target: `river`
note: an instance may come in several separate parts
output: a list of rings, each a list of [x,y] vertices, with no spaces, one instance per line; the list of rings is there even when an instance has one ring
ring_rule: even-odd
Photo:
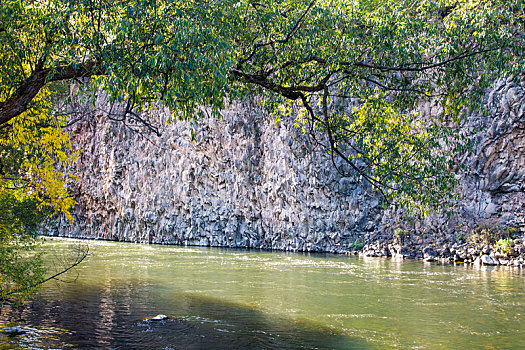
[[[525,334],[525,271],[508,268],[441,265],[414,261],[330,255],[149,245],[95,241],[83,242],[90,245],[90,257],[77,269],[78,278],[72,283],[73,275],[66,277],[71,283],[47,283],[37,298],[22,307],[8,307],[1,311],[0,327],[9,323],[22,327],[27,333],[14,337],[0,336],[0,349],[33,348],[194,349],[294,349],[298,348],[347,349],[413,348],[418,349],[522,348]],[[80,241],[47,238],[45,249],[50,252],[47,259],[50,268]],[[156,321],[146,319],[160,314],[167,315],[168,319]]]

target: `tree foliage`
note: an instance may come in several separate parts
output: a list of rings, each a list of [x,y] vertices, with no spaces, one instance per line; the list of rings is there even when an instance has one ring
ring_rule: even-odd
[[[35,246],[33,238],[43,217],[42,212],[36,209],[36,202],[29,200],[21,200],[11,193],[3,191],[0,195],[1,204],[0,209],[0,306],[6,301],[20,301],[32,294],[35,288],[44,277],[44,272],[40,255],[33,252]]]
[[[298,119],[310,131],[321,130],[327,135],[323,143],[334,156],[345,160],[345,166],[339,168],[344,173],[361,175],[383,194],[387,201],[411,207],[419,211],[443,207],[453,193],[457,168],[453,157],[468,144],[456,130],[463,113],[480,110],[483,91],[497,78],[515,75],[523,70],[523,6],[521,2],[485,1],[368,1],[276,1],[252,3],[245,27],[249,33],[242,32],[239,42],[237,64],[231,71],[240,81],[262,87],[274,105],[289,104],[288,112],[299,109]],[[424,101],[431,101],[441,112],[431,118],[418,115],[419,105]]]
[[[0,6],[0,125],[38,107],[38,93],[54,82],[90,77],[96,86],[102,86],[114,101],[126,102],[124,117],[155,103],[164,104],[180,117],[196,117],[200,106],[209,106],[216,112],[229,100],[242,98],[248,94],[265,94],[268,108],[278,114],[289,114],[334,155],[334,163],[344,176],[360,176],[382,193],[385,200],[423,210],[443,205],[455,186],[453,155],[464,143],[453,129],[467,108],[479,110],[482,92],[496,78],[523,71],[523,5],[521,1],[341,0],[224,0],[218,1],[116,0],[6,0]],[[440,108],[440,115],[425,119],[417,114],[418,106],[424,100],[431,101]]]
[[[52,212],[61,212],[69,216],[67,209],[74,202],[67,192],[66,182],[71,179],[59,170],[65,168],[71,159],[69,134],[60,129],[64,121],[62,116],[54,116],[50,110],[51,104],[49,91],[44,87],[33,100],[33,107],[0,127],[0,304],[6,301],[19,301],[31,294],[44,279],[41,256],[34,252],[38,230],[41,224]]]

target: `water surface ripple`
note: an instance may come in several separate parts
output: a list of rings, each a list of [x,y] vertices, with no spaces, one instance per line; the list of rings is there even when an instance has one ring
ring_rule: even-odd
[[[299,348],[342,349],[410,348],[421,349],[498,348],[522,348],[525,331],[525,275],[523,271],[505,268],[442,265],[377,258],[363,258],[329,255],[143,245],[94,241],[89,243],[92,256],[78,269],[79,277],[75,283],[46,285],[36,300],[18,308],[4,308],[0,317],[0,327],[10,322],[26,329],[25,335],[10,338],[0,336],[0,348],[104,348],[127,349],[270,349],[295,349]],[[77,240],[49,240],[44,244],[59,257],[64,255]],[[161,322],[144,319],[163,313],[171,318]]]

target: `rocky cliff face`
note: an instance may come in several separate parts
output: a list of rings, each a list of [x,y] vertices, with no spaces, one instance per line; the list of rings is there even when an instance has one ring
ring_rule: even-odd
[[[497,219],[501,222],[514,223],[523,225],[525,209],[525,88],[514,83],[501,80],[488,95],[487,106],[490,113],[488,117],[472,116],[468,126],[475,132],[473,136],[477,141],[475,150],[464,158],[469,162],[468,170],[464,177],[463,182],[464,191],[466,195],[463,201],[465,211],[470,217],[485,219]]]
[[[203,118],[194,123],[179,121],[166,124],[168,111],[154,111],[153,119],[161,125],[159,137],[147,132],[135,132],[136,126],[110,120],[98,109],[89,110],[90,117],[73,125],[72,131],[75,147],[84,150],[78,158],[74,170],[81,180],[71,189],[78,203],[72,210],[75,221],[71,224],[63,220],[52,230],[53,235],[138,242],[311,251],[347,252],[355,247],[355,242],[370,242],[391,239],[393,228],[406,220],[402,211],[383,210],[377,199],[364,184],[338,175],[325,152],[315,147],[303,133],[286,122],[278,123],[260,111],[255,102],[227,108],[222,118]],[[525,116],[525,91],[521,86],[501,80],[487,97],[487,105],[491,114],[487,117],[471,116],[466,127],[477,141],[476,148],[463,159],[470,165],[462,178],[461,190],[465,195],[459,206],[459,213],[451,218],[431,217],[412,225],[414,229],[448,241],[480,221],[490,221],[500,225],[522,225],[525,208],[524,178]],[[191,142],[191,126],[196,131],[196,142]],[[100,96],[96,106],[104,106],[107,102]]]

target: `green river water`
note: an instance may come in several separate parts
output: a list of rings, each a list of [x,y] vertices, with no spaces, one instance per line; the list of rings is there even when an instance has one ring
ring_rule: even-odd
[[[379,258],[364,258],[330,255],[145,245],[84,240],[90,247],[90,258],[77,269],[78,279],[73,283],[47,283],[37,299],[21,307],[4,308],[0,317],[0,326],[11,324],[21,326],[27,333],[14,337],[0,336],[0,348],[95,348],[138,349],[292,349],[300,348],[349,349],[415,348],[420,349],[482,349],[525,348],[525,274],[522,269],[444,265]],[[47,239],[45,250],[55,252],[48,257],[49,266],[80,241]],[[160,314],[168,315],[170,319],[159,321],[142,320]]]

